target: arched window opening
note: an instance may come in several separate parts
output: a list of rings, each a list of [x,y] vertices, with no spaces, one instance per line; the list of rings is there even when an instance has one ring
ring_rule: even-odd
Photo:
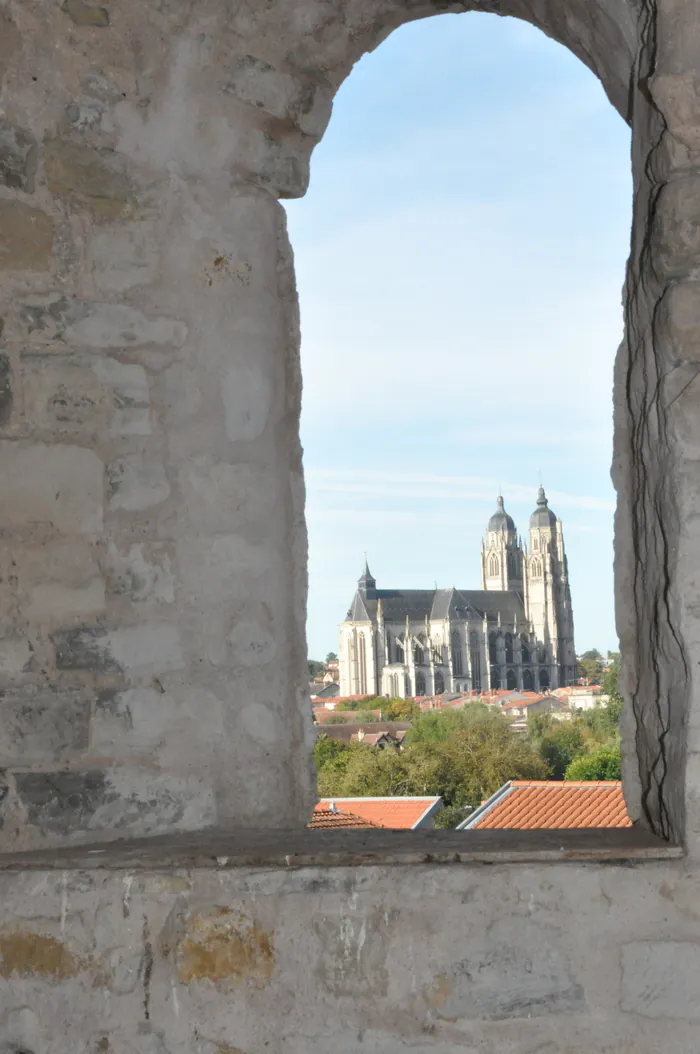
[[[454,631],[452,635],[452,664],[454,676],[462,676],[463,672],[463,667],[462,644],[461,637],[458,631]]]
[[[508,690],[514,690],[517,686],[517,682],[516,675],[513,669],[508,669],[507,672],[506,682],[506,686]]]
[[[500,569],[500,564],[498,554],[492,553],[489,558],[488,566],[489,572],[489,577],[498,577]]]
[[[535,551],[539,550],[539,539],[538,535],[535,534],[533,538],[533,551]]]
[[[491,667],[491,688],[494,690],[499,690],[501,686],[500,675],[496,667]]]
[[[395,643],[395,662],[399,664],[404,664],[404,650],[401,642],[397,639]]]
[[[531,577],[534,579],[540,579],[542,576],[542,566],[541,562],[539,558],[534,558],[531,563]]]
[[[534,691],[535,687],[534,675],[531,669],[525,669],[523,672],[523,690],[528,691]]]
[[[517,578],[517,574],[516,557],[514,552],[509,551],[507,555],[507,564],[508,576],[512,579]]]
[[[421,671],[417,671],[415,679],[415,696],[426,696],[426,684],[425,675]]]
[[[521,636],[521,658],[523,663],[527,663],[530,662],[530,650],[528,640],[525,636]]]
[[[414,665],[423,665],[424,661],[424,654],[423,650],[420,646],[416,645],[414,648]]]
[[[550,684],[550,677],[548,669],[541,669],[539,675],[539,682],[540,688],[548,688]]]
[[[505,633],[505,657],[506,663],[513,663],[514,659],[513,638],[511,633]]]
[[[489,662],[494,665],[497,661],[497,635],[496,631],[491,631],[489,634]]]
[[[440,671],[436,671],[434,678],[434,689],[436,695],[443,694],[445,690],[444,677]]]

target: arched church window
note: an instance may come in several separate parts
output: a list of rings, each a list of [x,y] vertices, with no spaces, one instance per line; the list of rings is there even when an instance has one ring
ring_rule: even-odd
[[[423,650],[420,646],[416,645],[414,648],[414,663],[417,665],[422,665],[424,661],[424,657]]]
[[[533,550],[535,551],[539,549],[539,538],[536,534],[533,538]]]
[[[489,567],[489,576],[492,577],[498,576],[499,572],[499,560],[498,555],[494,553],[490,555],[488,569]]]
[[[456,676],[461,676],[463,672],[462,647],[461,637],[458,631],[454,631],[452,634],[452,658],[453,674]]]
[[[530,661],[530,650],[528,642],[526,637],[522,635],[521,640],[521,654],[522,662],[526,663]]]
[[[531,573],[532,577],[537,579],[542,577],[542,566],[541,562],[539,558],[532,559],[531,568]]]
[[[491,667],[491,689],[497,690],[501,688],[500,676],[497,667]]]
[[[539,682],[540,688],[548,688],[550,683],[549,670],[544,669],[539,672]]]
[[[401,642],[397,639],[395,643],[395,662],[403,664],[404,660],[404,650]]]
[[[505,658],[507,663],[512,663],[514,659],[513,638],[511,633],[506,633],[505,638]]]
[[[525,669],[523,672],[523,690],[528,691],[534,691],[535,686],[533,672],[529,669]]]
[[[492,664],[497,662],[497,633],[493,630],[489,635],[489,660]]]
[[[510,578],[517,578],[517,573],[516,560],[515,553],[510,550],[507,555],[507,564],[508,574]]]
[[[445,690],[444,678],[440,671],[436,671],[434,679],[434,686],[436,695],[443,694]]]
[[[508,669],[507,673],[507,677],[506,684],[508,690],[512,690],[516,688],[517,684],[516,677],[515,673],[513,669]]]
[[[426,692],[426,683],[424,674],[421,672],[417,672],[415,679],[415,692],[416,696],[425,696]]]

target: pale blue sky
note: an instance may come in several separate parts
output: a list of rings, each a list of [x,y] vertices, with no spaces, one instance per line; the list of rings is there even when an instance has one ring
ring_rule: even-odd
[[[622,333],[621,291],[629,242],[631,187],[628,128],[610,105],[596,79],[573,55],[525,23],[486,14],[441,15],[402,28],[358,64],[339,92],[328,132],[312,157],[311,186],[305,199],[286,203],[300,291],[304,387],[302,423],[310,548],[309,654],[318,658],[337,648],[338,628],[352,597],[366,551],[379,587],[479,587],[479,546],[500,485],[509,511],[525,534],[541,474],[552,507],[563,521],[570,571],[578,650],[615,648],[612,572],[613,489],[610,482],[612,361]]]

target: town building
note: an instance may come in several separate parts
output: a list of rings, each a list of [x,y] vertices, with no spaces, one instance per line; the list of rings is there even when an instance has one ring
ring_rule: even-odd
[[[562,524],[550,507],[542,486],[529,522],[529,544],[522,540],[499,495],[495,513],[490,517],[481,550],[481,589],[379,589],[367,563],[340,631],[340,694],[368,693],[396,697],[419,697],[445,693],[519,689],[525,691],[555,688],[573,683],[576,671],[573,616]]]

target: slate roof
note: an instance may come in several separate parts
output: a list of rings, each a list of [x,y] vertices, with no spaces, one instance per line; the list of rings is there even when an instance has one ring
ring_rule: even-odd
[[[373,798],[369,797],[351,798],[332,798],[321,799],[319,805],[328,807],[332,803],[343,812],[349,812],[378,826],[391,829],[415,829],[424,825],[441,806],[442,800],[440,796],[432,797],[415,797],[389,797]]]
[[[345,620],[353,622],[376,621],[379,600],[381,600],[383,616],[387,622],[405,622],[407,616],[412,622],[446,618],[451,612],[464,618],[468,613],[473,617],[483,618],[485,614],[489,620],[496,620],[500,614],[503,625],[511,624],[516,617],[520,622],[525,620],[524,604],[522,594],[512,591],[467,590],[452,588],[436,590],[396,590],[382,589],[372,590],[366,598],[357,590]]]
[[[605,781],[570,782],[566,781],[509,781],[459,825],[459,829],[514,829],[615,828],[632,826],[627,812],[620,782]]]

